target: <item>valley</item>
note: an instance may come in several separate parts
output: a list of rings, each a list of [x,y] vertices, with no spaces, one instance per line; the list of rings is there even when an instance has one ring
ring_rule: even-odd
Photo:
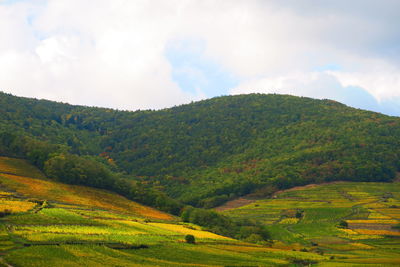
[[[25,161],[1,157],[0,162],[0,180],[1,184],[0,207],[4,215],[0,220],[0,255],[5,266],[47,266],[51,265],[74,266],[104,266],[105,261],[110,266],[206,266],[246,265],[257,266],[286,265],[295,259],[302,260],[325,260],[325,257],[312,253],[293,252],[282,249],[243,242],[208,232],[195,225],[184,223],[178,218],[128,200],[107,191],[78,186],[71,186],[48,181],[39,171]],[[184,237],[189,234],[196,238],[196,244],[185,244]],[[28,175],[32,172],[34,177]]]
[[[313,263],[323,266],[361,266],[378,262],[381,266],[393,266],[399,264],[400,231],[391,227],[400,224],[400,183],[354,183],[342,182],[281,192],[274,199],[257,200],[247,205],[222,212],[229,216],[255,219],[264,222],[271,235],[271,243],[247,243],[202,230],[199,226],[182,222],[179,218],[136,203],[108,191],[79,186],[67,185],[48,180],[39,170],[22,160],[0,157],[0,180],[1,184],[0,207],[4,215],[0,220],[0,255],[5,266],[46,266],[57,264],[64,266],[104,266],[104,258],[109,266],[281,266]],[[189,234],[196,238],[196,244],[185,244],[184,237]],[[337,228],[343,219],[349,224],[347,228]],[[295,214],[301,210],[301,216]]]

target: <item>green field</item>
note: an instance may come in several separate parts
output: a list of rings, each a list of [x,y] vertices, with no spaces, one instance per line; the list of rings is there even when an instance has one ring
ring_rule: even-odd
[[[258,200],[244,206],[224,211],[226,215],[237,218],[252,218],[262,221],[268,228],[273,238],[284,247],[300,250],[317,251],[322,254],[334,258],[328,263],[334,266],[342,264],[346,266],[353,264],[386,264],[400,265],[400,231],[392,226],[400,225],[400,183],[360,183],[338,182],[316,186],[307,186],[285,191],[277,194],[271,199]],[[347,222],[347,227],[338,227],[342,221]]]
[[[136,203],[104,190],[62,184],[48,180],[36,169],[25,161],[0,157],[0,209],[4,214],[0,219],[0,266],[50,266],[54,265],[65,266],[301,266],[309,264],[323,266],[398,266],[400,262],[400,231],[393,227],[400,224],[400,183],[358,183],[340,182],[316,186],[307,186],[281,192],[269,199],[258,200],[244,206],[222,212],[231,217],[259,220],[268,226],[272,241],[268,243],[247,243],[202,230],[199,226],[181,222],[179,218]],[[197,244],[189,244],[184,241],[187,234],[195,236]],[[348,227],[338,228],[339,222],[346,222]],[[29,173],[33,173],[35,178],[29,177]]]
[[[9,210],[11,214],[6,214],[0,218],[0,266],[162,266],[287,266],[297,262],[330,262],[329,257],[313,252],[302,252],[284,248],[246,243],[202,230],[199,226],[180,222],[179,218],[157,211],[103,190],[61,184],[47,180],[35,169],[35,179],[28,176],[33,167],[24,161],[0,157],[0,204],[3,212]],[[188,233],[196,237],[196,244],[185,243],[185,237]]]

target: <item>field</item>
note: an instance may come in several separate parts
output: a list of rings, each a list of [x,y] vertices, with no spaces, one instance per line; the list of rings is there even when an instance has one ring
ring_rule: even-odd
[[[288,250],[279,244],[275,247],[246,243],[206,231],[195,225],[180,222],[178,218],[141,205],[106,191],[76,186],[71,186],[51,181],[45,178],[40,172],[24,161],[0,157],[0,207],[2,214],[0,221],[0,266],[171,266],[286,266],[296,263],[329,262],[329,257],[313,252],[305,252]],[[188,233],[196,237],[196,244],[185,243],[185,237]],[[29,177],[30,172],[34,173],[34,177]]]
[[[68,185],[56,182],[46,179],[42,173],[24,160],[20,160],[0,157],[0,185],[18,194],[31,197],[31,198],[44,199],[55,202],[88,207],[93,207],[101,209],[111,210],[147,218],[151,219],[170,220],[174,220],[173,216],[128,200],[121,196],[111,192],[83,186]],[[33,177],[28,174],[33,173]],[[41,179],[32,179],[37,177]]]
[[[267,244],[250,244],[209,232],[196,225],[183,223],[176,217],[136,203],[110,192],[81,186],[66,185],[49,180],[35,168],[23,160],[0,158],[0,266],[49,266],[53,265],[68,266],[299,266],[311,264],[322,266],[400,266],[400,232],[397,227],[400,223],[400,183],[334,183],[316,186],[307,186],[281,192],[270,199],[241,202],[245,205],[222,211],[228,216],[254,219],[264,223],[271,233],[273,241]],[[197,244],[189,244],[184,241],[187,234],[195,236]]]
[[[224,211],[224,214],[238,218],[252,218],[263,222],[268,228],[276,245],[281,242],[281,246],[298,250],[316,251],[326,256],[332,257],[331,262],[321,263],[321,265],[346,266],[358,264],[362,266],[366,264],[392,265],[400,265],[400,230],[395,226],[400,224],[400,183],[360,183],[338,182],[327,184],[301,187],[276,194],[273,198],[254,201],[249,204]]]

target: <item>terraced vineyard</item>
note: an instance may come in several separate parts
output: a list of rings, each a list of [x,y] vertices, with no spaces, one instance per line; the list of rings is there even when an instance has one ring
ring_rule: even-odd
[[[329,256],[320,255],[314,252],[304,252],[281,249],[273,244],[269,247],[255,244],[246,243],[202,230],[199,226],[180,222],[178,218],[141,205],[109,192],[81,186],[71,186],[47,180],[40,172],[25,161],[7,158],[0,158],[0,210],[2,214],[0,221],[0,266],[176,266],[286,266],[293,263],[329,262]],[[197,244],[189,244],[184,241],[187,234],[194,235]]]
[[[258,200],[244,206],[223,211],[230,216],[240,218],[252,218],[261,221],[267,225],[274,240],[280,240],[274,245],[277,246],[280,242],[283,247],[306,251],[316,251],[333,259],[328,263],[337,266],[361,265],[379,263],[379,266],[392,265],[400,265],[400,230],[396,226],[400,224],[400,183],[360,183],[339,182],[317,186],[313,185],[285,191],[276,195],[271,199]]]

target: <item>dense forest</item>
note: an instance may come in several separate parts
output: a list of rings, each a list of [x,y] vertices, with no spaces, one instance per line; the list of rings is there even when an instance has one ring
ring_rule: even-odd
[[[154,111],[149,110],[132,112],[101,108],[77,106],[49,101],[17,97],[0,92],[0,154],[28,159],[45,172],[47,176],[67,183],[81,184],[110,189],[141,202],[177,214],[184,204],[208,208],[213,207],[235,197],[250,193],[267,195],[279,190],[305,184],[339,180],[358,181],[392,181],[400,168],[400,119],[372,112],[351,108],[337,102],[284,95],[270,95],[256,94],[220,97],[162,110]]]

